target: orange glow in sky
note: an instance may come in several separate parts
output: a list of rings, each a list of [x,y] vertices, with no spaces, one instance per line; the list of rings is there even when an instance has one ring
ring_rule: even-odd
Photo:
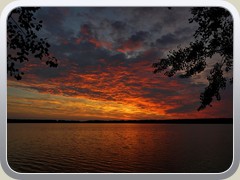
[[[152,64],[168,54],[169,50],[175,49],[179,44],[186,45],[192,40],[195,29],[194,25],[188,23],[189,8],[176,8],[170,12],[168,8],[160,10],[155,8],[143,13],[141,8],[110,8],[95,10],[93,14],[91,8],[75,8],[71,9],[55,8],[53,12],[52,8],[41,8],[36,17],[43,20],[43,28],[40,35],[46,37],[51,45],[49,50],[58,60],[58,68],[48,68],[45,63],[29,56],[29,61],[19,65],[24,74],[23,79],[18,81],[8,75],[8,118],[19,119],[55,119],[78,120],[135,120],[158,119],[205,118],[232,117],[232,86],[223,91],[221,101],[213,101],[213,107],[208,107],[201,112],[196,111],[200,104],[199,95],[208,84],[205,72],[198,74],[192,78],[181,79],[177,76],[169,78],[161,74],[154,74]],[[212,61],[218,61],[218,57],[213,57]],[[171,16],[171,23],[168,22]]]

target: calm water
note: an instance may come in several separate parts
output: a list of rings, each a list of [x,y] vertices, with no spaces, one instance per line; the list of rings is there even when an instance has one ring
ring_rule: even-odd
[[[232,160],[232,125],[180,124],[96,124],[8,124],[8,144],[7,149],[8,161],[11,168],[18,172],[52,172],[56,173],[71,172],[77,173],[90,172],[121,172],[147,173],[155,172],[159,173],[194,172],[212,173],[221,172],[227,170],[231,164]]]

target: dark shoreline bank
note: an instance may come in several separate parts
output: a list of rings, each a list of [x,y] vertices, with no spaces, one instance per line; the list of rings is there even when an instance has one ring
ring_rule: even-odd
[[[7,123],[102,123],[125,123],[144,124],[233,124],[233,118],[214,118],[210,119],[182,119],[162,120],[89,120],[85,121],[69,120],[42,120],[24,119],[9,119],[8,118]]]

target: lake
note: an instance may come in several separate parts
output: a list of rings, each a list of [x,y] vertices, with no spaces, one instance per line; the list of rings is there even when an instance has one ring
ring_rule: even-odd
[[[90,123],[75,124],[61,123],[11,123],[7,125],[7,156],[10,167],[17,172],[34,173],[128,173],[215,173],[222,172],[228,169],[232,163],[233,149],[233,124],[136,124]]]

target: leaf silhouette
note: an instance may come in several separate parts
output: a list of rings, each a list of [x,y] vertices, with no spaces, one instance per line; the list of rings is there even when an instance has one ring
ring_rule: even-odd
[[[227,80],[225,76],[226,73],[232,70],[233,62],[233,20],[230,13],[226,9],[215,7],[198,7],[196,8],[191,8],[191,13],[193,17],[189,19],[189,23],[198,23],[198,28],[193,35],[195,41],[190,43],[187,47],[182,48],[180,47],[176,50],[170,51],[167,56],[167,58],[162,58],[152,65],[154,69],[153,73],[164,73],[165,75],[170,77],[175,75],[178,72],[184,72],[179,76],[182,78],[188,78],[192,76],[202,72],[206,70],[207,66],[207,61],[211,58],[216,54],[220,55],[220,59],[212,68],[207,78],[208,82],[208,86],[205,89],[200,95],[200,101],[201,105],[199,106],[198,110],[202,110],[211,105],[211,104],[215,96],[217,101],[221,100],[220,90],[225,89]],[[233,80],[232,78],[229,81],[231,84]]]
[[[37,20],[35,16],[36,11],[40,9],[39,7],[22,7],[14,9],[9,15],[7,22],[7,45],[8,49],[7,62],[7,71],[10,76],[14,76],[17,80],[21,80],[24,73],[19,70],[16,66],[17,63],[21,63],[29,61],[29,54],[36,58],[48,62],[46,64],[50,67],[57,67],[58,63],[58,59],[50,55],[49,51],[50,45],[47,41],[47,39],[39,38],[36,32],[41,30],[43,21],[41,20]]]

